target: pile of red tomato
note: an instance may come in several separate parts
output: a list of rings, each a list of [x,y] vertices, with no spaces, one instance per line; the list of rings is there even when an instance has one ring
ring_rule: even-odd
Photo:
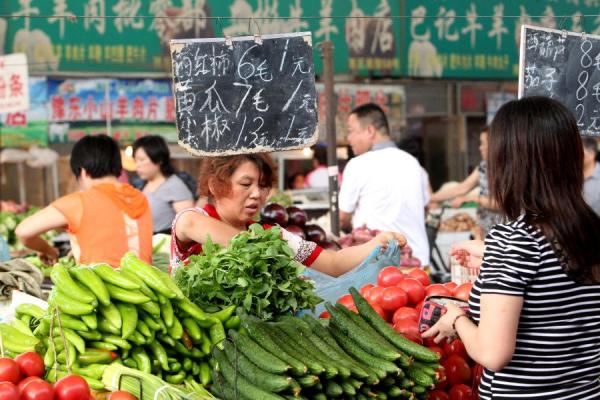
[[[85,400],[90,399],[91,395],[90,389],[87,383],[82,377],[75,375],[70,375],[63,378],[58,381],[53,385],[42,379],[45,373],[44,362],[40,355],[34,352],[27,352],[17,356],[14,360],[10,358],[0,358],[0,400]]]
[[[471,387],[475,377],[474,368],[475,364],[469,357],[462,342],[458,339],[451,342],[437,344],[431,339],[422,339],[418,324],[420,312],[424,299],[428,296],[438,295],[455,297],[467,301],[472,287],[471,282],[460,285],[452,282],[441,284],[436,283],[431,284],[428,274],[420,269],[414,269],[406,273],[394,266],[389,266],[382,269],[378,276],[377,285],[367,284],[361,288],[360,292],[380,316],[388,322],[395,330],[414,342],[424,345],[441,354],[440,380],[435,389],[429,393],[429,400],[474,400],[478,397],[474,395]],[[349,293],[340,297],[337,302],[356,312],[356,308]],[[325,312],[320,317],[327,318],[329,313]]]

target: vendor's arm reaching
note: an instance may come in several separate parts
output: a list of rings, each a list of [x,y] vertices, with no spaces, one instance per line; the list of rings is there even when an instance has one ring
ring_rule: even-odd
[[[234,236],[243,230],[237,229],[225,222],[200,212],[189,211],[181,214],[176,221],[174,230],[176,241],[183,246],[195,243],[203,244],[209,236],[213,242],[225,247]],[[316,257],[310,267],[314,269],[332,276],[338,276],[352,269],[358,265],[378,246],[386,247],[390,240],[396,240],[402,248],[406,243],[406,238],[399,233],[383,232],[365,244],[347,248],[337,251],[322,250]],[[289,231],[284,237],[289,237]],[[301,240],[296,237],[295,241]],[[313,243],[304,241],[304,243]]]
[[[58,250],[52,246],[45,240],[40,235],[54,229],[63,228],[67,226],[67,221],[64,215],[51,205],[45,208],[23,220],[16,228],[15,233],[18,239],[27,247],[38,252],[49,261],[55,261],[58,257]]]

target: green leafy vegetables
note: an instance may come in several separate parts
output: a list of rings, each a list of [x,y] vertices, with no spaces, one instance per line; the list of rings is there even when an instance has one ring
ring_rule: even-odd
[[[185,267],[179,268],[175,275],[175,281],[187,297],[203,309],[207,309],[215,305],[219,307],[233,305],[242,307],[245,312],[266,320],[281,315],[292,313],[304,309],[313,309],[321,300],[314,292],[313,283],[298,278],[304,267],[293,259],[294,253],[285,240],[281,239],[281,232],[279,228],[264,229],[260,224],[252,224],[248,231],[240,233],[232,239],[228,247],[222,248],[208,239],[203,245],[203,254],[190,257],[190,263]]]

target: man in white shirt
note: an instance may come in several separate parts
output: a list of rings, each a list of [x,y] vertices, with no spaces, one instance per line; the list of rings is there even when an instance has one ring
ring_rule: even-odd
[[[429,247],[425,226],[425,208],[428,202],[428,193],[419,162],[411,155],[399,149],[390,139],[387,119],[382,109],[374,104],[365,104],[353,109],[348,118],[348,141],[356,157],[349,161],[344,171],[344,181],[341,187],[339,198],[340,224],[342,228],[357,227],[364,225],[371,229],[396,231],[405,235],[416,257],[421,260],[422,265],[429,265]]]

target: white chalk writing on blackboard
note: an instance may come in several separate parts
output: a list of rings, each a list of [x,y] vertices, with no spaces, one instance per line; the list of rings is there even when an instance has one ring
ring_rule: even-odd
[[[519,96],[541,95],[557,99],[572,111],[578,126],[584,135],[600,135],[600,36],[562,31],[552,29],[523,25],[522,29],[519,82]]]
[[[175,98],[180,144],[194,154],[212,155],[294,148],[309,146],[317,140],[316,93],[309,33],[298,34],[268,35],[259,40],[253,38],[172,40],[171,44],[173,63]]]

